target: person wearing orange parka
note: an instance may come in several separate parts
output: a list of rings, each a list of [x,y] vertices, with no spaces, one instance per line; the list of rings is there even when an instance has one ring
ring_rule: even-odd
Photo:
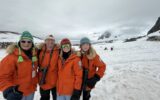
[[[8,55],[2,59],[2,60],[0,63],[0,91],[4,92],[3,93],[4,98],[8,100],[33,100],[37,85],[38,81],[37,66],[38,66],[37,57],[37,53],[33,43],[33,38],[30,32],[26,31],[24,31],[21,36],[19,41],[18,44],[14,44],[10,45],[7,49]]]
[[[61,45],[61,49],[60,56],[58,62],[58,73],[57,90],[57,100],[79,100],[80,98],[81,91],[82,77],[82,64],[80,59],[75,53],[74,54],[72,49],[71,47],[71,43],[69,39],[65,38],[63,40],[62,38],[60,45]]]
[[[80,40],[80,50],[81,48],[79,55],[81,59],[83,68],[83,82],[85,82],[86,85],[83,89],[82,87],[83,95],[83,100],[89,100],[90,96],[91,97],[90,93],[93,88],[94,88],[96,84],[103,76],[106,69],[106,64],[102,61],[100,57],[96,52],[91,45],[91,40],[90,42],[89,38],[85,37]],[[85,70],[87,70],[87,79],[84,81],[84,77],[86,77],[85,74],[86,74]]]
[[[56,100],[56,84],[58,76],[57,73],[58,75],[57,68],[58,70],[57,63],[58,65],[59,49],[59,45],[55,43],[55,39],[53,35],[47,35],[45,38],[45,39],[44,43],[40,44],[38,48],[39,48],[39,56],[38,54],[39,62],[39,75],[40,91],[40,96],[41,94],[40,100],[50,100],[50,91],[52,94],[53,100]],[[47,70],[45,80],[44,78],[44,82],[43,84],[41,83],[42,77],[44,73],[42,72],[46,69]]]

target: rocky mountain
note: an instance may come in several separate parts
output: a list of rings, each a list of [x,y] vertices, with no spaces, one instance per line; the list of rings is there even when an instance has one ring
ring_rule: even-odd
[[[111,32],[107,31],[106,31],[102,34],[101,35],[98,39],[99,40],[105,39],[106,38],[110,38],[111,36]]]
[[[148,31],[147,35],[148,35],[155,32],[160,30],[160,17],[159,17],[154,26]]]

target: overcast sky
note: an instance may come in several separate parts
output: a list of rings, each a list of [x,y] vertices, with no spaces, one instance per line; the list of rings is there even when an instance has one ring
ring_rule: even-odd
[[[27,30],[31,32],[36,35],[42,36],[49,33],[54,34],[56,38],[60,38],[67,37],[76,39],[83,36],[88,33],[109,30],[117,34],[127,34],[125,33],[134,34],[145,33],[155,22],[160,15],[160,0],[0,0],[0,30],[7,30],[21,32]]]

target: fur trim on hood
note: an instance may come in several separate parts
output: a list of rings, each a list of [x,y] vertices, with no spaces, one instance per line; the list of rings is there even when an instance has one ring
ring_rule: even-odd
[[[12,43],[14,44],[9,45],[6,50],[7,53],[10,54],[14,52],[15,48],[17,48],[18,47],[16,43]]]
[[[38,49],[42,49],[45,44],[46,43],[39,43],[41,44],[37,44],[36,47]]]
[[[39,43],[41,44],[37,44],[36,47],[38,49],[42,49],[44,47],[45,43]],[[59,49],[60,49],[60,45],[59,44],[55,44],[55,46]]]
[[[71,48],[71,54],[76,54],[76,52],[74,48]],[[60,56],[62,59],[63,52],[61,48],[60,52]]]
[[[89,54],[87,56],[88,59],[94,59],[95,58],[97,54],[95,50],[94,48],[93,50],[92,46],[89,51]]]
[[[76,51],[76,55],[79,57],[81,57],[81,52],[80,51]]]
[[[90,59],[94,59],[95,58],[97,54],[94,48],[92,46],[89,51],[89,54],[87,54],[87,58]],[[81,57],[83,53],[82,51],[78,51],[76,52],[77,56]]]

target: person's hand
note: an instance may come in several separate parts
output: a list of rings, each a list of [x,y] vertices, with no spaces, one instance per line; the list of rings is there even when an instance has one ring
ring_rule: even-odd
[[[72,97],[71,95],[71,100],[79,100],[80,99],[81,91],[80,90],[76,90],[76,88],[73,92]]]
[[[95,73],[94,77],[91,78],[87,80],[87,85],[89,88],[93,88],[100,79],[100,76],[96,74]]]
[[[3,95],[5,99],[6,98],[8,100],[21,100],[23,95],[23,93],[22,92],[18,90],[18,86],[12,86],[3,91]]]

